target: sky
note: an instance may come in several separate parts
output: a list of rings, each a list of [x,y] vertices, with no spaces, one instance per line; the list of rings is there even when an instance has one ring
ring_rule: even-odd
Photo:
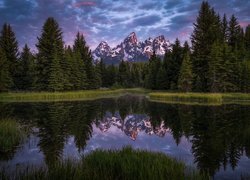
[[[121,42],[126,36],[132,32],[136,33],[139,40],[143,41],[151,36],[153,38],[163,34],[172,43],[177,37],[182,41],[189,39],[195,21],[201,4],[202,0],[0,0],[0,27],[6,22],[12,25],[21,48],[26,42],[34,51],[37,41],[37,37],[40,36],[42,27],[45,21],[49,17],[54,17],[58,22],[63,32],[64,40],[65,44],[72,45],[77,31],[83,33],[88,44],[93,51],[101,41],[106,41],[112,47]],[[250,0],[208,0],[215,10],[221,14],[225,13],[229,16],[235,14],[240,24],[245,28],[250,22]]]

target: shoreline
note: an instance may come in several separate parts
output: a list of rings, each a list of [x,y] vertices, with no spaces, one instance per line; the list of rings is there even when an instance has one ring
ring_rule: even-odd
[[[51,102],[66,101],[82,101],[99,99],[108,98],[112,98],[122,96],[128,94],[135,94],[147,96],[149,100],[154,102],[169,103],[177,104],[198,105],[211,105],[234,104],[241,104],[250,105],[250,93],[180,93],[182,92],[152,91],[147,89],[139,88],[132,88],[130,89],[121,89],[89,90],[74,91],[62,92],[16,92],[0,93],[0,102],[48,102],[53,101]]]

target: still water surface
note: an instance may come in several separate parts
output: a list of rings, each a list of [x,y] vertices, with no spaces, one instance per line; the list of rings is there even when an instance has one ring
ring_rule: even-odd
[[[9,117],[14,118],[20,122],[27,130],[29,134],[27,140],[12,152],[5,154],[0,154],[0,168],[4,168],[11,172],[16,168],[21,169],[28,165],[32,165],[39,166],[52,164],[57,161],[70,158],[79,159],[82,155],[92,151],[98,148],[107,149],[119,149],[125,146],[129,145],[135,148],[162,152],[170,156],[185,162],[187,165],[195,167],[203,171],[208,171],[213,178],[218,179],[239,179],[250,174],[250,106],[238,105],[208,106],[179,105],[151,102],[142,96],[125,96],[117,98],[94,100],[95,101],[69,102],[29,103],[8,103],[0,104],[1,117]]]

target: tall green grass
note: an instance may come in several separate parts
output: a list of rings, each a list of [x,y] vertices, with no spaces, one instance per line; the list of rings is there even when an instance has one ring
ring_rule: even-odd
[[[18,124],[15,120],[9,119],[2,119],[4,120],[0,120],[0,152],[7,152],[12,150],[15,146],[19,145],[22,140],[24,139],[25,135],[25,134],[22,130],[19,123]]]
[[[118,89],[110,90],[112,89],[104,90],[85,90],[79,91],[59,92],[19,92],[1,93],[0,96],[0,101],[5,102],[11,102],[11,101],[15,102],[20,101],[20,102],[31,101],[60,101],[81,100],[89,100],[99,98],[104,98],[118,96],[123,95],[127,93],[143,93],[147,92],[143,89],[137,88],[133,88],[135,89]]]
[[[58,179],[62,180],[71,179],[104,180],[111,180],[115,179],[120,180],[130,180],[134,179],[141,180],[148,179],[165,180],[172,179],[170,180],[193,179],[209,179],[208,176],[199,174],[199,172],[192,170],[188,168],[182,163],[168,157],[164,154],[160,153],[156,153],[145,151],[134,150],[130,147],[126,147],[120,151],[114,150],[97,150],[82,158],[82,160],[78,162],[74,162],[69,160],[63,162],[57,163],[53,166],[48,169],[44,168],[39,169],[33,168],[28,168],[24,173],[13,175],[17,179]],[[2,175],[3,179],[8,177]]]
[[[160,92],[151,92],[153,93],[149,93],[150,100],[163,102],[174,103],[193,104],[201,104],[220,105],[225,103],[229,103],[250,104],[250,94],[238,93],[180,93]]]

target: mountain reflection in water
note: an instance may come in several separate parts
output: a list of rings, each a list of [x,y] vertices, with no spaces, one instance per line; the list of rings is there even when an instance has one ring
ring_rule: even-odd
[[[14,118],[22,124],[27,130],[29,135],[27,141],[19,147],[10,152],[4,154],[0,154],[0,167],[14,167],[17,165],[46,163],[48,167],[57,161],[67,158],[66,152],[78,156],[97,148],[120,148],[126,145],[131,145],[137,148],[161,151],[194,166],[203,171],[209,172],[213,177],[238,178],[243,174],[247,174],[250,167],[250,106],[238,105],[209,106],[166,104],[150,102],[145,98],[141,96],[126,96],[118,98],[79,102],[60,102],[38,103],[18,103],[0,104],[1,118],[8,117]]]

